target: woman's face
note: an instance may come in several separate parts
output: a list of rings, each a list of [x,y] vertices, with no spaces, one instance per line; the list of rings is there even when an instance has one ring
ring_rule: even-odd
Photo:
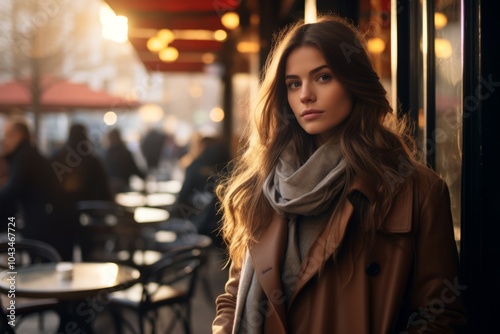
[[[350,115],[352,107],[352,98],[337,79],[320,51],[313,46],[302,46],[291,52],[286,62],[285,75],[288,102],[300,126],[308,133],[316,136],[318,144],[322,144],[333,135],[337,126]]]

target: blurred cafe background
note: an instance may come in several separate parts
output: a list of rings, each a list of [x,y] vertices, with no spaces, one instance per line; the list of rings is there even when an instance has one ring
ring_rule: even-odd
[[[334,13],[349,19],[367,36],[368,53],[398,115],[408,115],[414,123],[414,135],[427,162],[449,185],[457,246],[461,262],[461,280],[470,317],[471,333],[490,333],[499,307],[499,276],[494,267],[498,262],[499,208],[499,163],[500,141],[495,135],[499,117],[498,27],[491,0],[352,0],[83,0],[1,0],[0,5],[0,138],[2,143],[11,139],[5,129],[12,117],[27,123],[33,144],[57,178],[62,197],[75,205],[65,218],[71,229],[51,232],[56,240],[67,239],[73,248],[69,258],[61,253],[59,260],[72,261],[75,275],[78,262],[113,263],[117,284],[88,287],[69,295],[49,295],[55,300],[27,313],[16,328],[19,333],[53,332],[62,328],[59,319],[74,321],[88,332],[113,333],[124,322],[129,330],[139,330],[142,315],[146,332],[157,326],[162,333],[169,325],[168,319],[181,320],[171,326],[175,334],[189,326],[193,333],[209,333],[215,310],[214,296],[222,292],[226,277],[224,244],[216,229],[220,218],[213,190],[220,175],[229,172],[228,163],[236,156],[249,109],[254,101],[261,71],[277,31],[300,17],[312,22],[322,13]],[[167,311],[150,322],[146,313],[128,313],[160,306],[149,304],[133,307],[122,300],[131,300],[129,288],[152,283],[144,278],[166,263],[200,264],[189,268],[201,274],[189,278],[182,303],[167,298],[164,305],[186,307],[190,312]],[[4,242],[8,240],[7,217],[15,217],[17,241],[34,239],[27,229],[30,218],[4,195],[10,178],[17,174],[21,181],[42,176],[42,165],[32,164],[27,175],[11,169],[2,152],[0,160],[0,209]],[[106,289],[120,290],[94,308],[95,317],[85,323],[73,312],[61,312],[61,305],[70,308]],[[2,296],[3,320],[8,319],[8,297]],[[0,321],[0,329],[9,327]],[[165,259],[165,253],[176,254]]]

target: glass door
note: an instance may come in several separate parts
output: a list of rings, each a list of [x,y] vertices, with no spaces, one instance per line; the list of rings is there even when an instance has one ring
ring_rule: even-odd
[[[460,219],[462,152],[463,84],[463,44],[462,5],[461,0],[435,0],[434,5],[434,55],[435,77],[435,129],[427,129],[433,132],[433,142],[431,147],[435,150],[435,171],[447,182],[450,191],[452,212],[455,229],[455,235],[458,245],[460,240]]]
[[[463,8],[462,0],[428,0],[412,1],[384,0],[359,0],[359,28],[367,36],[368,48],[371,60],[389,95],[393,108],[399,115],[407,114],[414,123],[414,136],[417,141],[422,157],[431,168],[447,182],[450,191],[452,212],[457,246],[460,247],[461,183],[462,154],[463,80]]]

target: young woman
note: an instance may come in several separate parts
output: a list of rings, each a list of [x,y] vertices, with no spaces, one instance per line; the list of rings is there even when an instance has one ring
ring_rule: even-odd
[[[225,293],[217,298],[217,314],[213,324],[213,333],[456,333],[464,326],[466,316],[460,297],[465,287],[459,284],[457,273],[458,259],[452,224],[447,186],[439,177],[415,158],[412,141],[405,133],[404,124],[395,119],[383,88],[368,59],[363,40],[352,26],[337,17],[324,16],[315,24],[298,23],[280,36],[266,67],[265,74],[244,152],[235,165],[232,175],[218,190],[224,213],[223,233],[228,244],[231,266]]]

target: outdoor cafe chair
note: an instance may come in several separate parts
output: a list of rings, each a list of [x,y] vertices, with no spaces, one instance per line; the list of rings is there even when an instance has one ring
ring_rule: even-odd
[[[173,218],[163,224],[157,229],[148,229],[143,233],[143,237],[148,248],[164,253],[182,250],[183,248],[195,246],[202,252],[203,264],[200,269],[204,274],[208,269],[209,262],[208,259],[210,254],[214,249],[213,239],[207,235],[201,234],[196,232],[196,227],[190,221],[181,219]],[[209,275],[201,275],[200,279],[203,286],[203,291],[207,301],[212,303],[215,298],[211,285]]]
[[[57,262],[61,262],[61,257],[54,247],[44,242],[38,240],[17,238],[14,245],[15,251],[15,263],[16,267],[36,263]],[[39,314],[39,328],[42,332],[44,327],[42,312],[55,310],[58,303],[57,299],[40,299],[16,298],[16,326],[18,326],[21,320],[28,315],[35,314]],[[11,270],[8,266],[9,248],[13,248],[6,238],[0,239],[0,270]],[[8,323],[7,314],[7,310],[4,305],[5,301],[0,307],[2,312],[0,315],[2,319],[0,328],[7,333],[14,333],[13,329]],[[6,295],[1,298],[5,300]]]
[[[141,237],[145,248],[156,250],[163,252],[175,247],[180,241],[182,244],[182,236],[187,235],[197,235],[198,231],[195,225],[189,220],[180,218],[172,217],[156,226],[143,229],[141,233]]]
[[[156,329],[159,310],[167,307],[171,309],[174,315],[164,333],[171,333],[178,321],[181,321],[185,334],[191,333],[191,301],[194,294],[198,271],[203,261],[202,251],[195,246],[191,246],[167,253],[164,257],[141,274],[141,282],[126,290],[111,293],[110,307],[119,333],[124,325],[133,330],[134,326],[123,315],[123,310],[128,309],[137,313],[139,330],[141,334],[145,333],[145,320],[149,323],[151,333],[155,333]]]
[[[79,215],[80,226],[79,241],[81,252],[81,256],[84,261],[115,261],[117,252],[125,238],[120,235],[119,227],[125,225],[129,225],[133,219],[133,215],[112,201],[98,200],[90,200],[86,201],[80,201],[76,204]]]
[[[81,230],[79,242],[83,261],[110,261],[129,265],[135,267],[141,271],[145,265],[149,265],[155,262],[163,255],[157,251],[149,249],[145,249],[138,238],[140,225],[134,220],[134,213],[127,208],[123,207],[112,201],[97,201],[81,201],[77,203],[77,207],[80,217]]]

